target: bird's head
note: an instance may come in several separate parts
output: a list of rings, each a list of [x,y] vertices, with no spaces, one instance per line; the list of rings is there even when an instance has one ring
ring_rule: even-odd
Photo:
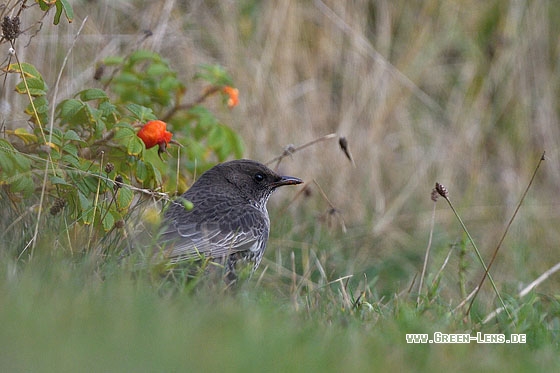
[[[240,191],[244,196],[248,196],[260,204],[265,205],[272,192],[278,187],[286,185],[294,185],[304,183],[301,179],[289,176],[281,176],[266,166],[256,161],[241,159],[243,160],[236,160],[223,163],[215,167],[231,185]]]

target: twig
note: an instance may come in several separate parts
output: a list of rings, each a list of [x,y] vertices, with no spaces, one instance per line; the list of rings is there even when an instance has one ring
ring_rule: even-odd
[[[413,288],[416,281],[416,279],[418,275],[418,273],[416,272],[413,278],[407,291],[407,294],[410,294],[412,292],[412,288]]]
[[[177,111],[182,110],[188,110],[195,106],[200,104],[206,100],[210,96],[214,94],[223,88],[222,86],[211,86],[206,88],[202,94],[196,99],[192,102],[174,106],[170,111],[161,118],[162,121],[167,122]]]
[[[265,163],[267,165],[277,162],[275,169],[277,169],[282,159],[283,159],[301,150],[317,143],[331,139],[337,137],[337,133],[332,133],[327,135],[326,135],[313,140],[300,146],[296,147],[292,145],[287,146],[284,150],[282,154]]]
[[[469,313],[472,307],[478,293],[487,276],[489,276],[489,271],[505,238],[529,190],[532,185],[538,170],[539,170],[540,166],[545,159],[545,153],[544,150],[535,168],[531,178],[525,190],[522,195],[520,200],[516,207],[515,211],[507,224],[503,234],[498,243],[494,251],[491,259],[479,284],[477,292],[475,293],[467,310],[467,314]]]

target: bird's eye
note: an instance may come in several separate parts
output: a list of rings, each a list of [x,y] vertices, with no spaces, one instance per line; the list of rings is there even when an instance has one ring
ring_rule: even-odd
[[[257,173],[256,173],[254,177],[255,181],[260,182],[262,182],[265,178],[264,174],[263,174],[259,172]]]

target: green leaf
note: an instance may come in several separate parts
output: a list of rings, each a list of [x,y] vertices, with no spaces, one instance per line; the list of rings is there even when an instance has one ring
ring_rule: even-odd
[[[73,9],[68,0],[58,0],[62,5],[62,7],[65,13],[65,15],[69,23],[72,23],[74,16]]]
[[[123,218],[122,214],[114,209],[112,209],[108,212],[113,215],[113,218],[115,222],[116,223],[121,220],[123,220]]]
[[[10,186],[10,190],[14,192],[22,192],[26,197],[30,196],[33,192],[35,187],[32,177],[28,174],[16,174],[12,179]]]
[[[164,182],[163,181],[162,175],[160,171],[157,167],[153,167],[152,169],[155,183],[158,185],[160,185]]]
[[[207,136],[211,128],[218,125],[218,121],[214,115],[207,109],[199,105],[190,109],[189,113],[197,123],[195,127],[192,130],[192,134],[196,140],[201,140]]]
[[[15,166],[13,156],[15,150],[10,143],[9,144],[6,140],[0,139],[0,180],[6,180],[6,176],[11,176],[14,172]]]
[[[31,163],[27,157],[17,152],[13,146],[5,139],[0,139],[0,180],[11,182],[10,177],[17,176],[20,174],[26,174],[30,171]]]
[[[116,76],[113,80],[114,89],[118,92],[118,85],[139,86],[143,83],[142,82],[135,73],[130,72],[126,71],[123,71],[122,73]]]
[[[84,142],[74,130],[69,130],[65,132],[63,136],[63,139],[67,141],[75,141]]]
[[[78,158],[78,149],[76,145],[71,143],[68,143],[64,145],[62,151],[76,158]]]
[[[13,134],[22,140],[27,145],[34,143],[37,143],[38,139],[36,135],[34,134],[29,133],[26,128],[19,128],[15,129]]]
[[[47,11],[50,7],[50,4],[48,4],[43,0],[38,0],[39,5],[41,10],[43,11]]]
[[[152,109],[141,105],[135,104],[130,104],[126,105],[126,107],[133,115],[136,119],[143,123],[144,123],[150,120],[154,120],[157,119],[152,110]]]
[[[54,128],[50,136],[47,134],[46,138],[48,142],[50,138],[50,141],[51,143],[56,145],[59,149],[62,145],[62,137],[63,135],[59,129],[55,128]]]
[[[115,114],[117,111],[117,107],[113,104],[107,100],[105,100],[100,103],[98,107],[98,110],[100,110],[103,116],[108,118],[109,119],[107,120],[112,122],[116,120],[112,114]]]
[[[33,105],[37,111],[41,113],[43,112],[47,112],[49,109],[49,103],[46,96],[42,95],[44,96],[39,96],[35,97],[33,101]]]
[[[92,205],[91,201],[79,190],[78,191],[78,197],[80,205],[80,209],[82,210],[89,209]]]
[[[117,129],[113,139],[117,140],[122,139],[127,139],[131,137],[136,136],[136,132],[133,130],[131,126],[127,127],[119,125],[114,127]]]
[[[61,160],[67,164],[77,168],[79,168],[80,165],[79,158],[74,155],[72,155],[67,153],[62,156]]]
[[[63,12],[64,12],[65,16],[69,23],[72,23],[74,14],[73,15],[73,10],[67,0],[56,0],[55,7],[56,5],[56,12],[54,18],[53,24],[58,25],[60,21],[60,17]]]
[[[59,112],[59,117],[65,121],[69,121],[79,112],[84,109],[85,105],[84,103],[78,100],[74,99],[68,99],[63,101],[58,105],[57,109]]]
[[[149,76],[153,76],[157,77],[171,73],[171,71],[168,66],[162,63],[152,63],[148,68],[145,73]]]
[[[219,65],[203,64],[199,66],[200,72],[195,75],[195,78],[201,79],[206,81],[214,85],[220,86],[223,85],[233,85],[232,80],[229,76],[225,69]]]
[[[129,59],[129,60],[131,64],[135,64],[136,62],[148,60],[157,61],[162,61],[162,59],[160,55],[155,52],[143,49],[141,49],[132,53]]]
[[[40,123],[48,123],[48,113],[49,109],[48,102],[45,95],[42,96],[37,96],[33,101],[33,106],[30,102],[25,109],[24,112],[32,117],[31,120],[35,123],[37,123],[37,118],[36,120],[35,113],[38,116]]]
[[[86,176],[82,178],[75,185],[85,194],[93,194],[97,192],[98,181],[96,177],[90,176]]]
[[[94,117],[95,116],[96,117],[94,121],[95,125],[95,132],[96,138],[101,138],[103,134],[107,131],[107,128],[104,121],[100,118],[98,118],[100,113],[96,109]]]
[[[127,151],[129,155],[137,156],[142,153],[142,152],[145,148],[144,144],[141,139],[136,136],[132,137],[131,137],[127,144]]]
[[[71,185],[64,179],[60,177],[54,175],[49,177],[51,184],[56,185]]]
[[[31,161],[25,155],[18,153],[14,153],[13,156],[13,160],[19,170],[19,172],[25,172],[30,170],[31,168]]]
[[[237,158],[241,158],[243,154],[244,150],[244,146],[241,138],[234,130],[227,126],[222,125],[224,138],[224,144],[227,144],[228,152],[227,156],[233,154]]]
[[[23,62],[21,65],[17,63],[11,64],[7,67],[7,72],[12,73],[23,73],[26,77],[27,78],[35,78],[43,80],[42,76],[36,68],[31,64]]]
[[[83,224],[88,225],[92,223],[93,222],[93,218],[94,208],[92,207],[88,207],[90,208],[84,209],[83,208],[82,213],[81,217]]]
[[[224,140],[224,137],[222,127],[218,125],[217,125],[213,127],[212,128],[208,134],[208,146],[209,146],[215,149],[219,148]]]
[[[50,152],[50,157],[53,161],[57,161],[60,160],[61,156],[61,154],[58,147],[57,147],[53,144],[54,145],[49,147],[51,148]],[[42,156],[46,158],[46,155]]]
[[[155,181],[155,172],[156,168],[154,167],[153,163],[149,162],[146,163],[147,175],[145,179],[143,180],[145,184],[148,183],[153,183],[152,186],[156,186],[154,185],[153,185]]]
[[[183,88],[183,86],[181,82],[177,80],[175,76],[164,76],[159,82],[160,89],[165,92],[166,92],[170,97],[172,92],[173,92],[178,88]]]
[[[109,231],[114,225],[115,221],[113,216],[111,213],[104,211],[106,210],[101,210],[103,211],[100,211],[102,215],[102,222],[103,228],[105,231]]]
[[[15,86],[15,91],[21,94],[26,94],[28,91],[31,96],[42,96],[46,95],[47,87],[42,78],[38,78],[30,77],[23,81],[23,80]],[[25,86],[27,82],[27,87]]]
[[[92,89],[87,89],[80,92],[79,96],[82,101],[101,100],[108,100],[108,97],[105,91],[95,88],[90,88]]]
[[[102,60],[103,64],[107,65],[108,66],[120,65],[124,63],[124,57],[118,56],[110,56]]]
[[[148,171],[146,165],[143,161],[139,160],[136,164],[136,179],[141,182],[145,181],[146,180],[148,175]]]
[[[123,187],[118,190],[116,202],[119,209],[127,209],[130,205],[132,203],[133,197],[133,193],[131,189],[127,187]]]

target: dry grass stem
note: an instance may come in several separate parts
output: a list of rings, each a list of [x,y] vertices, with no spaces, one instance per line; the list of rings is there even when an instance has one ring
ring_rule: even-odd
[[[423,283],[425,275],[431,247],[435,222],[435,218],[436,204],[434,200],[432,212],[428,242],[424,259],[422,270],[420,277],[418,289],[417,303],[417,307],[419,306]]]
[[[485,271],[487,271],[487,267],[470,233],[463,222],[458,213],[455,209],[449,198],[449,193],[446,187],[441,184],[436,183],[436,189],[441,196],[445,199],[456,217],[474,249],[476,255],[479,261],[483,267]],[[501,304],[505,309],[505,304],[491,275],[488,272],[488,277],[492,285],[493,289]],[[511,316],[506,308],[506,312],[511,319]],[[470,306],[466,314],[468,315],[470,308]]]
[[[266,162],[265,165],[269,165],[275,162],[277,162],[273,169],[277,170],[279,166],[281,161],[285,158],[292,155],[301,150],[318,143],[335,138],[337,137],[336,133],[332,133],[327,135],[320,137],[302,145],[295,147],[294,145],[290,145],[286,146],[282,154]]]
[[[504,231],[494,251],[490,261],[483,275],[477,288],[479,291],[487,276],[489,276],[489,271],[495,260],[498,252],[514,220],[517,215],[520,208],[529,190],[542,163],[545,159],[545,152],[543,152],[535,168],[531,178],[520,199],[512,216],[508,222]],[[477,291],[474,296],[467,310],[467,315],[472,307],[478,293]]]

